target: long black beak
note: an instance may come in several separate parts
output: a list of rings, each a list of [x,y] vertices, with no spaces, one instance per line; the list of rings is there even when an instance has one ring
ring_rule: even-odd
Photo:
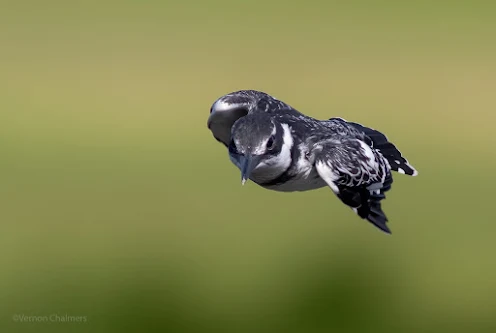
[[[241,163],[242,167],[241,172],[242,181],[242,185],[244,185],[247,180],[249,179],[252,172],[257,166],[259,163],[261,158],[260,156],[247,154],[241,158]]]

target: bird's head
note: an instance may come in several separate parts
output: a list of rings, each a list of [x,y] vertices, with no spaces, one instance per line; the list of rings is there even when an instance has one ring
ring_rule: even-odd
[[[229,152],[231,159],[241,170],[242,183],[243,185],[256,169],[265,169],[269,172],[282,173],[287,167],[291,161],[290,156],[291,155],[292,139],[288,125],[280,124],[268,115],[264,113],[253,113],[241,118],[235,122],[232,128],[231,140],[229,146]]]
[[[263,92],[254,90],[240,90],[222,96],[214,102],[210,109],[210,114],[208,118],[207,125],[215,138],[227,146],[231,139],[231,132],[234,122],[255,110],[261,112],[270,112],[282,109],[291,109],[290,106]]]

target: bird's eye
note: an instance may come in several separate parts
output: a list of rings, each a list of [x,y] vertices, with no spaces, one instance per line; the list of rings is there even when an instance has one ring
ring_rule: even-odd
[[[234,153],[238,153],[236,145],[234,141],[235,140],[231,140],[228,148],[229,150],[229,152]]]
[[[267,142],[267,149],[269,150],[271,150],[275,147],[274,142],[275,144],[275,140],[274,136],[271,136]]]

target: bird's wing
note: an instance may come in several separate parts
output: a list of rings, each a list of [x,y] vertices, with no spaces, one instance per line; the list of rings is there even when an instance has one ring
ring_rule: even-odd
[[[314,149],[315,153],[315,163],[318,174],[329,186],[342,202],[349,206],[361,217],[368,220],[382,230],[389,233],[390,229],[386,226],[387,218],[381,208],[380,201],[385,198],[385,192],[391,188],[392,179],[388,163],[381,154],[376,151],[363,141],[355,138],[338,140],[334,139],[317,143]]]
[[[263,92],[252,90],[242,90],[227,94],[217,99],[211,107],[207,125],[215,138],[226,146],[230,143],[232,125],[240,118],[252,112],[264,112],[271,113],[286,110],[289,112],[295,111],[292,107],[281,101]]]
[[[351,137],[359,139],[363,141],[373,148],[381,153],[388,161],[393,171],[412,176],[418,175],[417,171],[408,161],[394,144],[381,132],[354,122],[349,122],[341,118],[332,118],[323,122],[324,126],[330,128],[336,135],[344,137]]]

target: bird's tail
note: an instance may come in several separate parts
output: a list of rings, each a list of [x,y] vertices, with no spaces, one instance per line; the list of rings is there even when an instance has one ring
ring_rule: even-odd
[[[385,192],[391,189],[393,179],[390,172],[382,185],[377,184],[377,183],[368,187],[352,188],[344,186],[340,187],[338,195],[342,202],[350,207],[360,217],[367,220],[381,230],[387,233],[391,233],[390,229],[388,228],[386,224],[388,220],[381,206],[381,200],[385,199]]]
[[[412,176],[416,176],[418,173],[416,169],[412,166],[409,163],[402,155],[400,151],[396,148],[394,144],[388,141],[387,137],[382,133],[378,131],[353,122],[347,122],[351,125],[357,129],[365,133],[371,139],[373,144],[373,148],[379,151],[388,161],[392,170],[400,173]]]
[[[364,218],[383,231],[390,234],[391,232],[387,225],[388,219],[382,209],[381,204],[381,200],[385,199],[385,192],[391,189],[391,187],[393,180],[392,176],[389,172],[389,174],[385,181],[380,189],[367,189],[362,195],[362,203],[360,207],[356,208],[356,213],[362,218]]]

